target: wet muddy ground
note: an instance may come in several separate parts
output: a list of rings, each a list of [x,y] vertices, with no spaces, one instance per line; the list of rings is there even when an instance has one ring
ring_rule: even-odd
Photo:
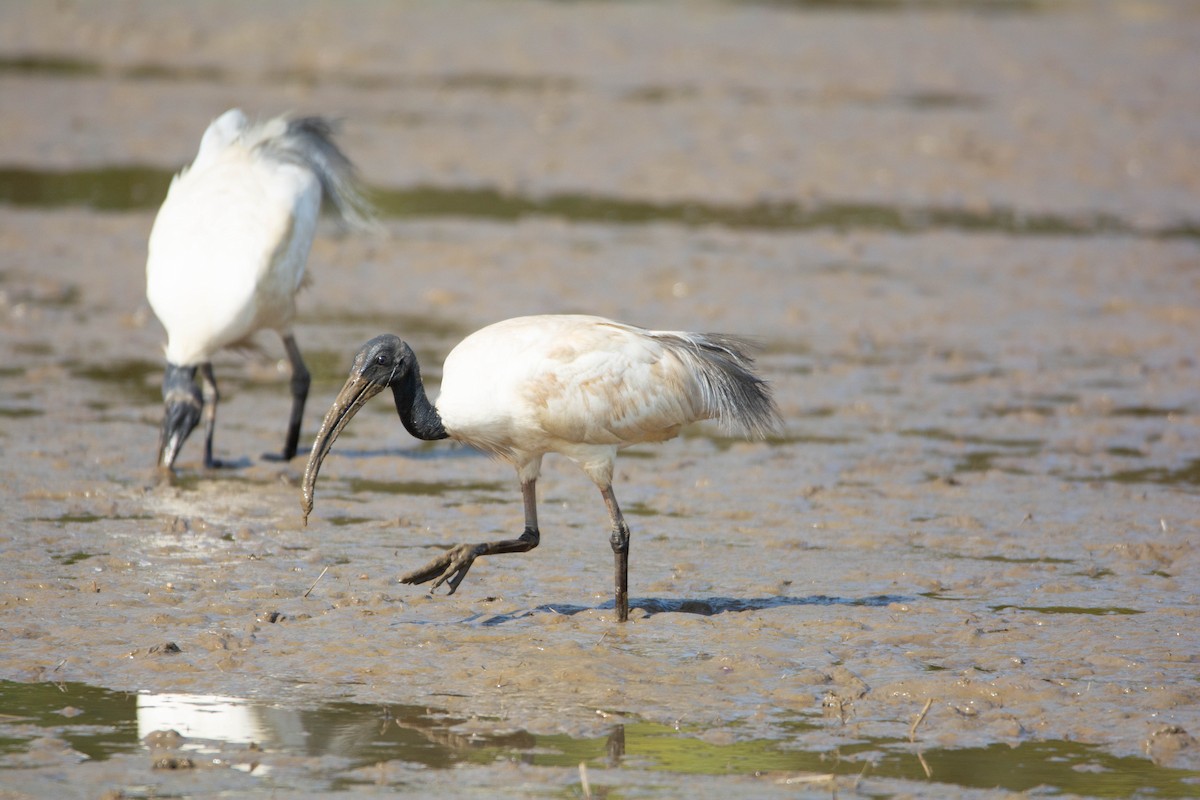
[[[0,797],[380,796],[579,797],[1009,796],[1182,797],[1200,795],[1200,363],[1200,142],[1193,77],[1200,73],[1200,13],[1189,2],[358,4],[5,3],[0,8],[0,482]],[[440,360],[465,333],[512,314],[587,311],[651,326],[753,334],[787,424],[767,443],[732,442],[709,424],[619,458],[616,489],[633,526],[630,623],[614,624],[606,511],[592,484],[565,459],[548,458],[539,486],[543,540],[533,553],[481,560],[453,597],[395,582],[443,546],[516,533],[522,513],[512,470],[465,449],[412,441],[382,398],[359,414],[326,461],[309,527],[299,517],[301,460],[282,466],[257,457],[280,446],[289,399],[281,346],[265,335],[258,352],[224,354],[215,365],[223,393],[215,448],[239,469],[203,472],[198,440],[186,445],[172,486],[154,481],[163,334],[144,301],[145,238],[170,174],[192,156],[205,123],[233,104],[263,115],[290,109],[344,117],[342,141],[376,191],[384,224],[377,235],[346,235],[329,223],[315,245],[297,335],[315,379],[304,435],[310,438],[363,340],[386,330],[412,341],[436,385]]]

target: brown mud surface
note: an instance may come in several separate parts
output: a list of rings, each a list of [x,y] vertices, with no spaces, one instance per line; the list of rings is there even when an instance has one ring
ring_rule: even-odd
[[[1183,797],[1200,795],[1200,116],[1200,11],[1190,2],[846,3],[5,3],[0,6],[0,717],[0,798],[376,796],[582,797],[1011,796]],[[532,553],[481,560],[453,597],[395,582],[444,546],[516,534],[522,509],[512,469],[464,449],[412,441],[384,397],[363,409],[326,460],[310,525],[300,524],[301,459],[282,466],[257,457],[280,446],[289,400],[281,346],[263,335],[259,352],[221,355],[217,453],[241,468],[204,473],[197,436],[185,446],[173,486],[154,482],[163,332],[144,301],[145,238],[170,173],[191,158],[206,122],[234,104],[261,116],[291,109],[343,117],[342,142],[380,198],[383,230],[367,237],[322,228],[296,334],[315,378],[303,436],[310,439],[364,339],[389,330],[413,343],[434,385],[440,360],[463,334],[512,314],[585,311],[659,327],[756,335],[787,426],[768,443],[730,442],[709,424],[618,459],[616,488],[633,527],[630,623],[613,622],[607,516],[593,485],[566,459],[548,458],[539,486],[542,544]]]

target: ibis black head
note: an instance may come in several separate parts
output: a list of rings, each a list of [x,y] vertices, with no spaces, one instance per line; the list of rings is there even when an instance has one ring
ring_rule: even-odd
[[[196,426],[202,416],[203,402],[201,392],[195,381],[197,368],[168,364],[163,378],[164,415],[160,435],[158,462],[159,469],[170,470],[185,440]]]
[[[398,414],[406,429],[417,438],[431,440],[444,438],[448,435],[436,410],[427,399],[420,377],[420,369],[412,349],[396,335],[384,334],[371,339],[356,352],[347,380],[326,415],[315,439],[305,471],[302,487],[302,508],[306,520],[312,509],[315,484],[321,464],[338,436],[352,418],[370,398],[390,387],[393,393]]]
[[[363,345],[355,356],[349,377],[377,385],[382,389],[393,385],[396,381],[412,371],[416,363],[414,354],[410,347],[397,336],[390,334],[382,334],[370,340]]]
[[[315,439],[306,468],[302,490],[305,522],[312,508],[315,484],[321,464],[342,430],[369,399],[395,383],[404,376],[412,372],[416,365],[412,350],[400,338],[390,334],[383,334],[372,339],[362,346],[354,357],[348,378],[325,417]]]

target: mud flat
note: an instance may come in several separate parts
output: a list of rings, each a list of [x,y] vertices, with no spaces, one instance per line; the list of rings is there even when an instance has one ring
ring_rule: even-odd
[[[577,797],[1013,796],[1190,797],[1200,792],[1199,309],[1200,176],[1193,76],[1200,73],[1200,16],[1189,3],[241,4],[26,4],[0,6],[0,483],[0,797],[410,796]],[[321,230],[297,335],[316,378],[304,436],[310,438],[364,339],[391,330],[415,345],[430,380],[457,339],[512,314],[587,311],[658,327],[729,331],[757,336],[787,427],[767,443],[732,442],[709,424],[619,458],[617,488],[633,529],[630,623],[613,623],[607,517],[591,483],[564,459],[549,458],[539,485],[543,540],[533,553],[481,560],[453,597],[395,582],[439,547],[513,533],[522,516],[512,470],[468,450],[412,441],[382,399],[362,411],[327,460],[308,528],[299,520],[300,463],[261,462],[282,436],[289,397],[278,343],[219,359],[223,401],[215,446],[241,468],[206,474],[190,441],[173,485],[153,480],[163,334],[142,297],[146,234],[171,172],[190,158],[204,124],[232,104],[263,114],[289,109],[344,117],[343,141],[378,194],[384,229],[372,237]]]

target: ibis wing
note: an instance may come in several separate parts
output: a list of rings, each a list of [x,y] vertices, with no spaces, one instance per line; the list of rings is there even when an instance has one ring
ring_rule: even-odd
[[[581,329],[550,346],[528,383],[528,395],[541,428],[548,434],[567,442],[621,446],[641,442],[660,441],[674,437],[682,425],[707,417],[698,382],[675,352],[664,341],[636,328],[616,325],[596,325]]]

